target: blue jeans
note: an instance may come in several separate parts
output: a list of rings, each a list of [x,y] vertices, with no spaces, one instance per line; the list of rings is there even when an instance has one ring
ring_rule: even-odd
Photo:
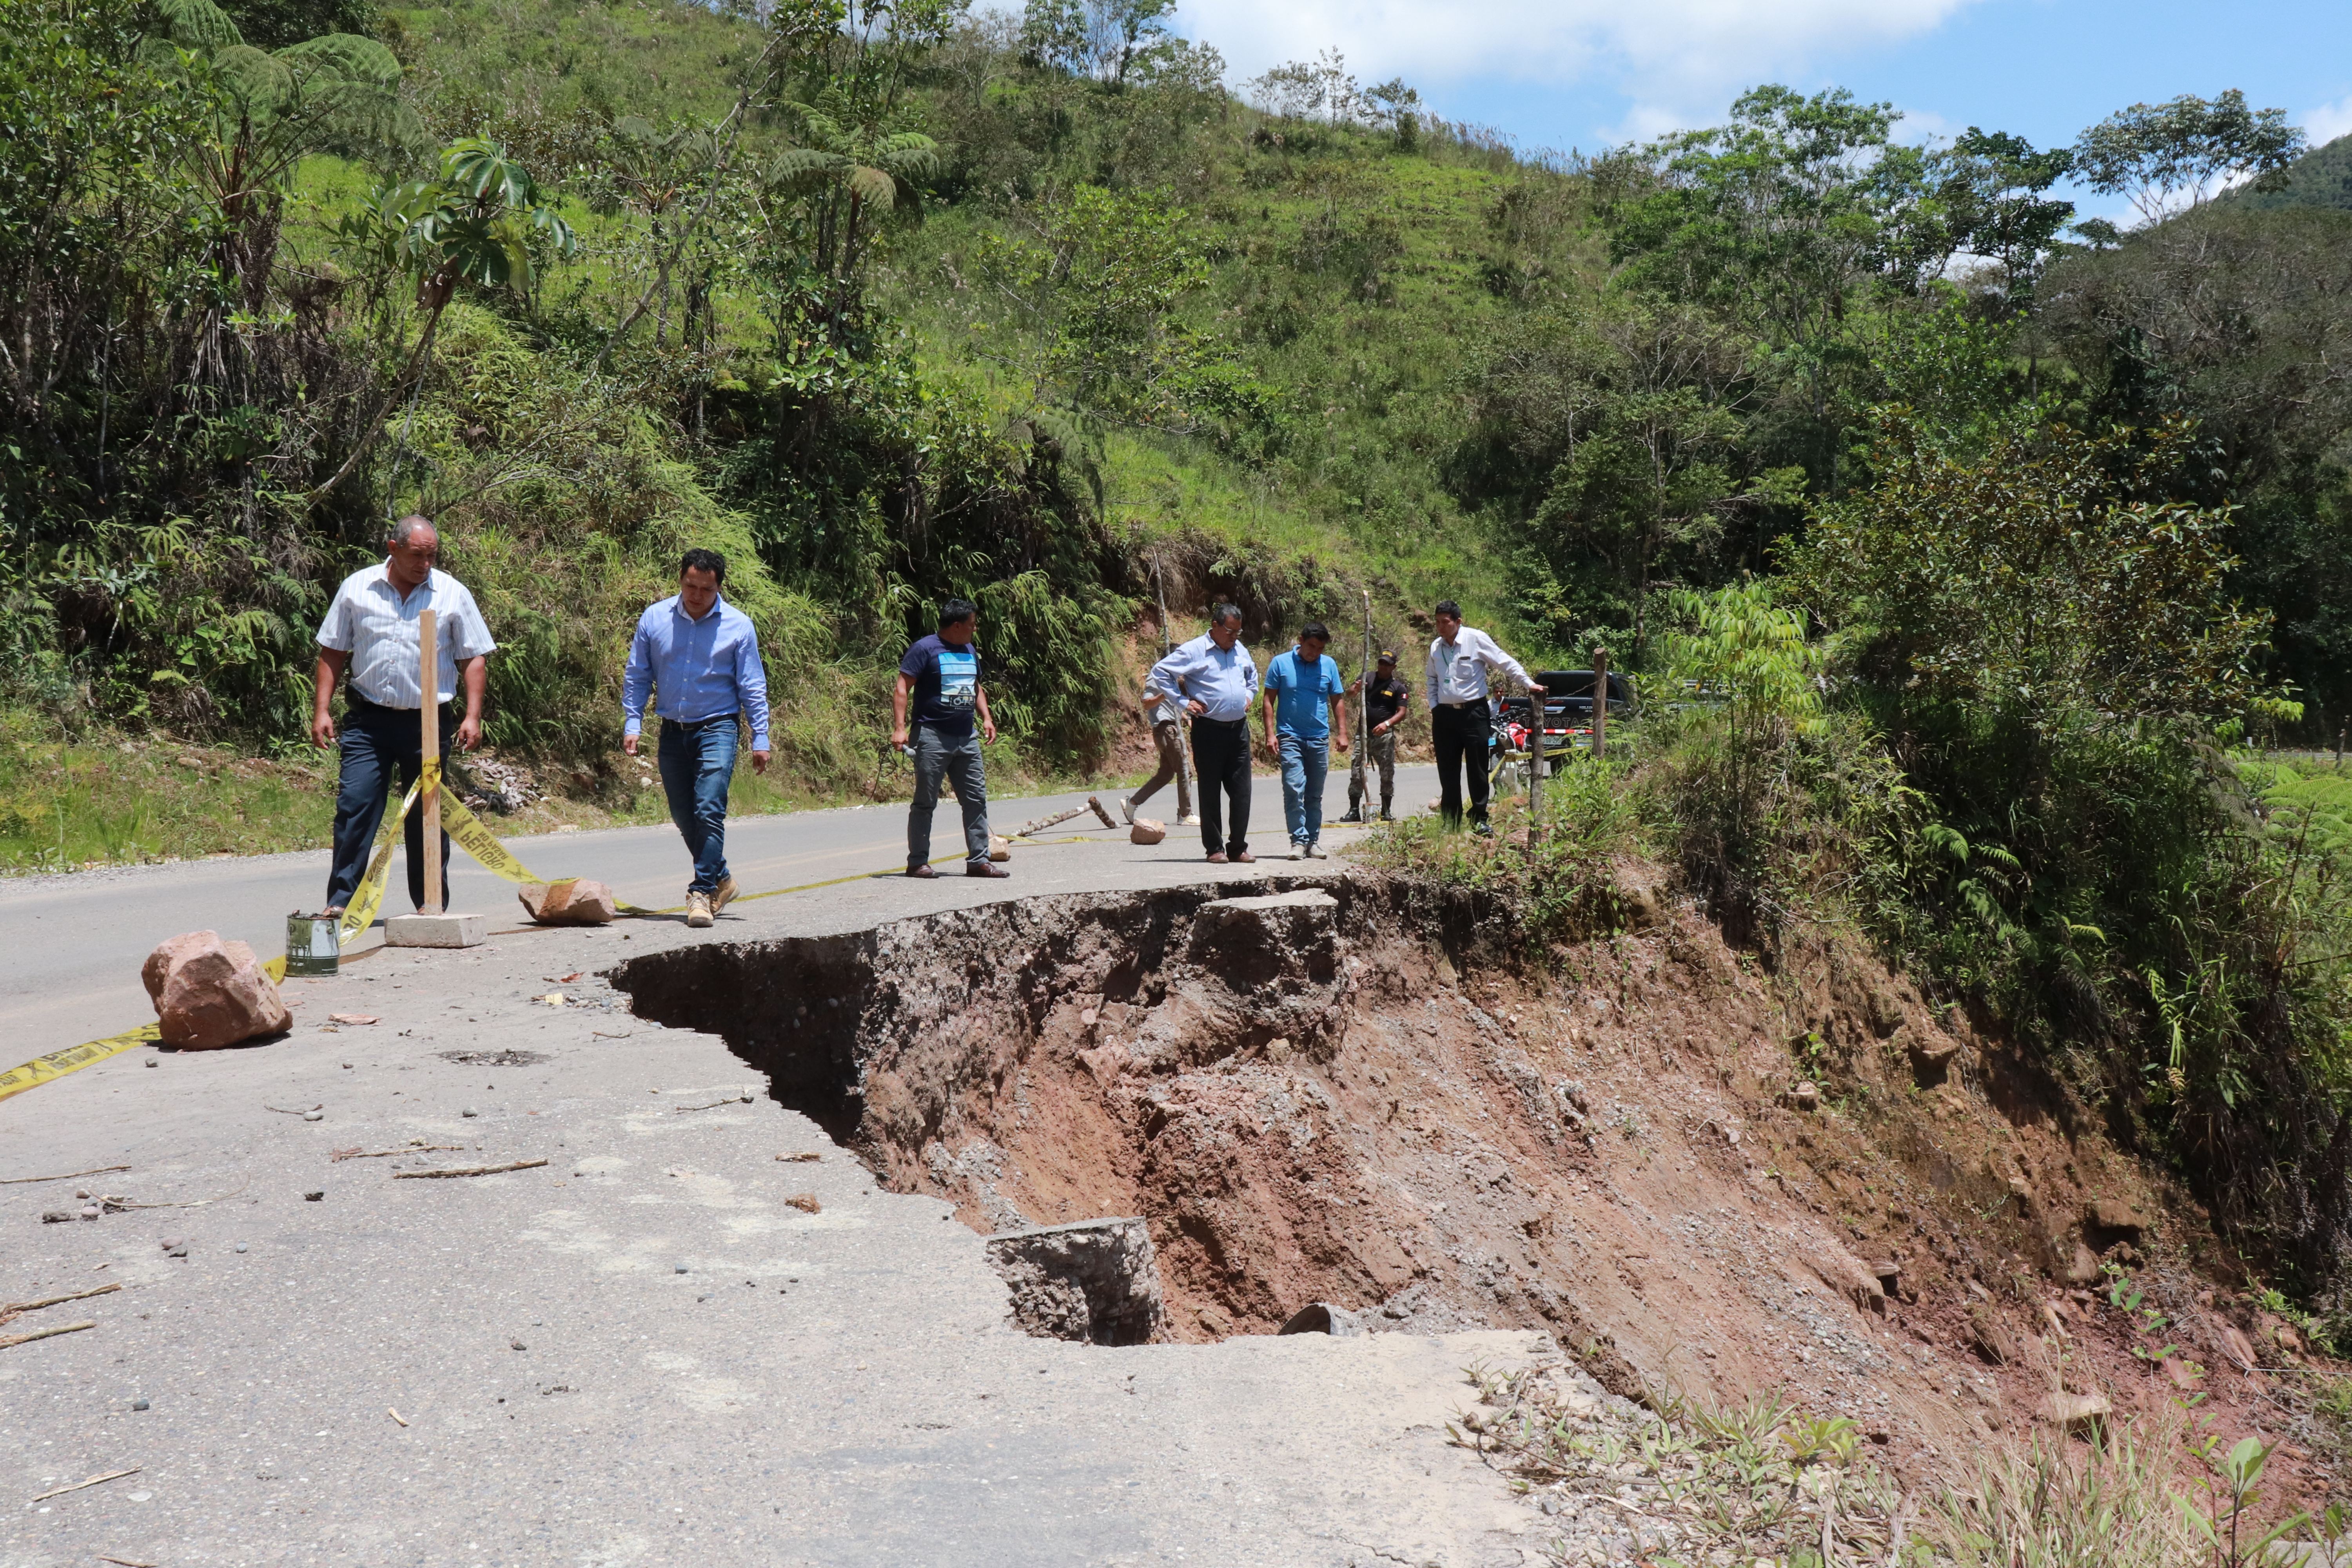
[[[345,716],[340,730],[340,773],[333,835],[333,852],[325,908],[346,908],[362,877],[394,784],[404,792],[421,772],[422,741],[420,715],[416,710],[382,708],[347,692]],[[425,901],[422,802],[406,815],[404,835],[411,906],[421,909]],[[455,703],[444,703],[439,711],[440,748],[445,759],[451,752],[456,725]],[[441,843],[445,910],[448,894],[449,837],[444,832]]]
[[[713,894],[728,875],[724,856],[725,821],[730,790],[740,742],[737,717],[730,715],[689,725],[663,721],[657,750],[659,770],[671,815],[694,861],[695,874],[688,891]]]
[[[1310,741],[1287,733],[1278,735],[1286,822],[1292,843],[1318,842],[1328,761],[1328,740]]]
[[[984,769],[979,737],[976,731],[959,740],[942,738],[932,724],[915,724],[912,738],[916,781],[908,829],[908,869],[929,863],[932,822],[943,779],[950,784],[961,809],[968,865],[986,865],[990,857]]]

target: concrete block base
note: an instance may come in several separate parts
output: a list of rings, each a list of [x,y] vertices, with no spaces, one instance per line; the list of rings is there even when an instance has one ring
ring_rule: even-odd
[[[463,948],[482,944],[487,939],[487,917],[479,914],[442,913],[438,914],[415,913],[391,917],[385,922],[385,945],[394,947]]]

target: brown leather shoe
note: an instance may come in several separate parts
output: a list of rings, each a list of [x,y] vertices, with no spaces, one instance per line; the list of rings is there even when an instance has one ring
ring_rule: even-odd
[[[1009,878],[1010,874],[1006,869],[989,862],[967,863],[966,875],[972,878],[1001,879]]]
[[[1231,856],[1232,862],[1244,864],[1254,864],[1256,858],[1254,854],[1246,850],[1242,850]]]
[[[1227,863],[1227,856],[1222,851],[1210,851],[1205,858],[1208,864],[1220,865]]]
[[[925,879],[936,879],[939,874],[929,863],[908,868],[906,876]]]

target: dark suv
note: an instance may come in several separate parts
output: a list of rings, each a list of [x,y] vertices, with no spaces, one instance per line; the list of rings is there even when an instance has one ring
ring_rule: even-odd
[[[1595,679],[1591,670],[1543,670],[1536,675],[1545,692],[1544,751],[1554,761],[1570,751],[1591,748]],[[1532,700],[1524,695],[1503,698],[1496,714],[1492,740],[1495,767],[1501,768],[1506,756],[1519,757],[1527,753]],[[1638,711],[1638,695],[1631,677],[1612,670],[1608,675],[1607,713],[1612,719],[1631,718]]]

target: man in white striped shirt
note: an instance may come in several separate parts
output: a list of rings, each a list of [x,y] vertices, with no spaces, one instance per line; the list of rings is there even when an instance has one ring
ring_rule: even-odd
[[[1527,670],[1483,631],[1463,626],[1459,605],[1449,598],[1434,605],[1435,637],[1430,645],[1426,667],[1427,694],[1441,792],[1440,812],[1449,826],[1458,826],[1463,817],[1462,773],[1467,765],[1470,817],[1476,834],[1491,837],[1488,811],[1492,710],[1488,670],[1497,670],[1531,690],[1534,684]]]
[[[436,567],[438,534],[427,519],[413,514],[393,525],[384,563],[352,574],[341,584],[318,634],[311,737],[320,747],[341,744],[341,764],[326,913],[341,914],[362,876],[392,787],[406,788],[422,768],[420,616],[426,608],[436,612],[440,747],[444,755],[479,744],[488,655],[496,646],[468,589]],[[421,804],[404,825],[411,903],[423,910],[425,868]],[[340,732],[330,712],[330,699],[348,666],[345,718]],[[446,908],[450,841],[445,832],[440,847]],[[465,718],[453,723],[452,704],[462,686]]]

